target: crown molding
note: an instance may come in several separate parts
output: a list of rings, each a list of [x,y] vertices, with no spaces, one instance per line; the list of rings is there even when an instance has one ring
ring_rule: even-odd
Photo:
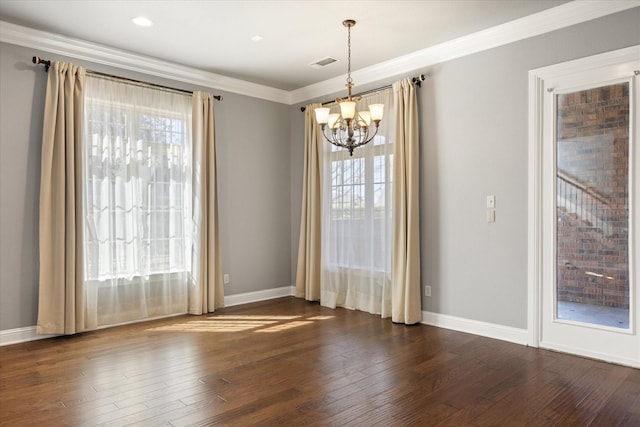
[[[287,91],[228,77],[213,73],[80,40],[0,21],[0,41],[108,66],[224,91],[291,105],[344,90],[345,75],[341,76],[291,91]],[[612,0],[608,1],[572,1],[550,9],[418,51],[353,72],[352,76],[360,86],[402,75],[440,63],[514,42],[640,6],[640,0]]]
[[[0,42],[12,44],[44,51],[94,63],[196,85],[286,104],[290,103],[290,95],[287,91],[224,76],[150,57],[139,55],[113,48],[72,38],[0,21]]]
[[[416,71],[440,63],[508,44],[591,20],[622,11],[640,6],[640,0],[613,0],[611,1],[572,1],[556,7],[449,41],[384,62],[352,72],[352,77],[360,86]],[[295,104],[343,90],[346,76],[344,75],[295,90],[291,92],[291,103]]]

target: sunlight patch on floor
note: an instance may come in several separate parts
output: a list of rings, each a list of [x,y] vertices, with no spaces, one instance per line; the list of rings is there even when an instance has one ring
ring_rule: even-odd
[[[289,322],[263,329],[256,330],[255,332],[266,333],[278,332],[302,326],[308,325],[314,323],[311,321],[295,321],[293,322]]]
[[[234,315],[215,315],[202,320],[202,319],[151,328],[147,331],[152,331],[165,332],[169,331],[190,332],[238,332],[251,330],[262,333],[271,333],[284,331],[303,326],[310,325],[319,321],[333,319],[335,316],[314,316],[305,319],[303,316],[288,316]]]

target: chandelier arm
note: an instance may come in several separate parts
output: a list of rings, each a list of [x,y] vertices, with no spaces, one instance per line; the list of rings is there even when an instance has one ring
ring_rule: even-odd
[[[331,130],[331,137],[328,137],[325,131],[324,132],[325,127],[323,125],[323,130],[322,134],[326,141],[340,148],[347,148],[347,146],[342,144],[340,140],[337,137],[337,130],[335,129]]]
[[[324,125],[321,125],[322,132],[321,132],[325,140],[330,143],[334,144],[333,140],[329,137],[327,136],[326,131],[326,125],[322,124]]]
[[[367,130],[367,133],[364,140],[354,145],[354,148],[356,148],[366,144],[370,142],[377,134],[380,126],[376,125],[374,134],[369,137],[368,134],[369,130]]]
[[[344,146],[341,141],[338,137],[338,130],[333,130],[332,135],[331,133],[332,138],[330,142],[334,145],[339,147],[344,148]]]
[[[359,136],[356,143],[355,147],[359,146],[361,145],[363,141],[367,141],[368,140],[369,130],[368,126],[364,126],[359,128]]]

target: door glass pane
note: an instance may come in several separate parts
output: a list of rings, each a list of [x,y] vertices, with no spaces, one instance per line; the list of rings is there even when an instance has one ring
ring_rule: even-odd
[[[556,96],[557,127],[556,140],[557,200],[556,213],[557,229],[556,246],[557,262],[556,273],[557,318],[624,329],[629,329],[629,115],[629,83],[620,83]]]

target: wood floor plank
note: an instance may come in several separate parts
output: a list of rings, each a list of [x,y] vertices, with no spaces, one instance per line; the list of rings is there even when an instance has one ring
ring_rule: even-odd
[[[631,425],[640,426],[640,370],[631,371],[617,366],[611,366],[604,387],[602,383],[594,387],[594,392],[589,395],[564,421],[571,422],[578,417],[586,417],[591,415],[591,424],[595,426],[607,425],[611,426],[624,425]],[[615,383],[621,384],[613,389]]]
[[[404,326],[362,312],[329,308],[290,297],[222,309],[206,316],[181,316],[0,348],[0,426],[19,426],[218,426],[325,425],[384,426],[497,426],[526,425],[539,426],[640,426],[640,374],[639,370],[422,325]]]

